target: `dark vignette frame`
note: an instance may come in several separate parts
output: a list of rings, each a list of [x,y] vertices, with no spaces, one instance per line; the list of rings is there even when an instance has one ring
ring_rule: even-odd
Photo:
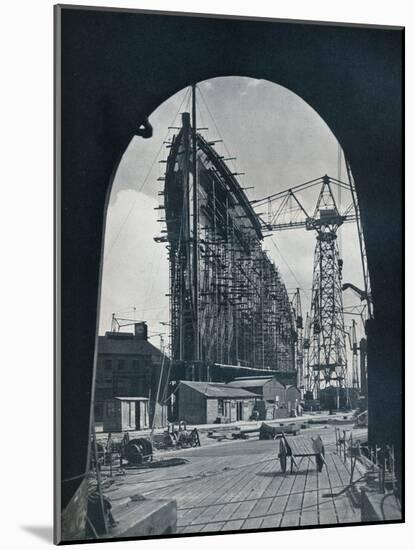
[[[404,93],[404,28],[383,26],[140,10],[62,5],[55,8],[55,212],[55,391],[54,398],[55,434],[55,542],[61,544],[138,540],[143,537],[77,541],[61,541],[61,512],[80,492],[88,458],[89,423],[101,274],[100,262],[108,197],[119,161],[140,124],[160,103],[193,81],[228,75],[264,78],[286,87],[307,101],[329,125],[350,160],[363,213],[363,222],[376,311],[376,321],[370,328],[372,365],[368,372],[375,375],[369,383],[369,394],[378,396],[372,403],[372,417],[377,419],[368,436],[374,441],[392,442],[402,450],[400,475],[404,522],[404,379],[402,350],[404,346],[402,289],[403,285],[404,169],[403,137]],[[198,534],[157,535],[151,539],[202,535]],[[341,112],[351,108],[356,117],[348,120]],[[334,525],[285,528],[279,530],[334,527]],[[179,64],[177,52],[186,58],[186,63]],[[279,529],[260,529],[243,532],[274,531]],[[134,46],[136,55],[132,57],[128,46]],[[342,75],[346,77],[340,86],[338,80]],[[397,520],[377,523],[401,523]],[[61,480],[75,478],[61,485]],[[350,95],[345,99],[344,87]],[[132,75],[135,62],[137,71]]]

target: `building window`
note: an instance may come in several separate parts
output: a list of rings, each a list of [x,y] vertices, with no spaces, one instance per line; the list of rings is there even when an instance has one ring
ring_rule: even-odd
[[[95,420],[100,419],[101,421],[103,414],[103,405],[101,404],[95,404],[94,408],[94,412]]]
[[[119,361],[118,359],[118,370],[124,370],[125,366],[125,361],[124,359],[120,359]]]
[[[112,360],[110,359],[106,359],[105,362],[105,369],[107,370],[111,370],[112,366]]]
[[[122,377],[117,377],[113,382],[113,388],[114,394],[118,394],[119,396],[127,392],[127,384],[126,380],[121,378]]]
[[[218,415],[223,416],[224,414],[224,400],[222,399],[218,399]]]
[[[138,370],[139,368],[139,360],[133,360],[133,368],[134,370]]]
[[[111,401],[106,404],[107,412],[107,416],[114,416],[116,411],[115,407],[115,403]]]

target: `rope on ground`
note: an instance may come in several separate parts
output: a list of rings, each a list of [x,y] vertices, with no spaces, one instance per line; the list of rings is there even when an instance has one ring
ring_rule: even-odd
[[[81,474],[61,480],[61,483],[69,482],[72,481],[86,477],[92,472],[88,471]]]
[[[217,476],[227,472],[230,470],[235,471],[254,466],[253,462],[239,467],[232,467],[224,469],[214,472],[208,472],[203,474],[199,474],[194,476],[190,476],[186,479],[185,483],[194,482],[208,477],[209,478]],[[176,483],[174,484],[169,484],[162,487],[158,487],[157,489],[153,489],[149,491],[145,491],[144,494],[148,494],[178,485],[182,483]],[[257,462],[255,462],[255,466],[264,463],[278,460],[278,458],[274,456],[274,457]],[[162,481],[169,481],[163,479]]]

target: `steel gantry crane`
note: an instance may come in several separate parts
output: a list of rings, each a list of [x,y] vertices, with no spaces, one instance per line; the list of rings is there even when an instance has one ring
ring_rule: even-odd
[[[264,228],[269,231],[278,231],[301,228],[316,232],[310,322],[301,356],[306,358],[302,377],[306,391],[318,398],[322,389],[332,385],[338,388],[345,388],[347,384],[347,360],[342,293],[342,273],[343,261],[340,257],[337,241],[337,230],[345,223],[356,221],[358,214],[353,201],[342,213],[339,209],[332,188],[337,186],[350,192],[350,186],[326,175],[322,177],[253,202],[254,207],[268,207],[268,220],[261,218]],[[301,197],[301,193],[315,187],[321,188],[312,216],[307,213],[308,204]],[[272,205],[276,203],[277,207],[273,210]]]

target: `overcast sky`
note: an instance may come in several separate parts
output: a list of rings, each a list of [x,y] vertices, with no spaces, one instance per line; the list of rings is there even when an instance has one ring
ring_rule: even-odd
[[[339,145],[328,126],[310,106],[289,90],[270,82],[242,77],[222,77],[199,83],[198,110],[198,127],[209,126],[209,131],[203,134],[211,139],[224,139],[224,144],[216,144],[218,153],[238,157],[234,164],[236,172],[244,172],[245,176],[239,177],[242,187],[255,187],[247,192],[251,201],[325,175],[339,178]],[[166,245],[154,243],[153,237],[159,234],[163,224],[157,223],[159,198],[158,192],[163,184],[156,179],[164,174],[165,164],[159,162],[167,157],[168,152],[162,142],[176,131],[166,127],[180,125],[180,113],[189,109],[189,90],[182,90],[160,106],[150,117],[154,132],[151,139],[134,138],[124,155],[116,174],[107,215],[99,333],[103,334],[110,326],[112,313],[123,313],[122,316],[148,321],[150,334],[167,333],[167,328],[159,323],[168,321],[168,269]],[[290,294],[297,287],[302,288],[303,316],[309,308],[312,281],[315,234],[304,229],[274,233],[273,242],[267,237],[263,244],[278,266]],[[354,224],[346,224],[339,230],[344,269],[344,281],[353,283],[362,288],[363,283],[356,228]],[[312,213],[319,190],[305,194],[304,200]],[[345,305],[358,304],[359,300],[348,290],[344,295]],[[350,195],[342,191],[341,202],[343,210],[350,202]],[[340,179],[347,181],[343,160],[340,166]],[[158,346],[160,339],[155,336],[151,341]],[[346,325],[350,325],[352,317],[346,315]]]

